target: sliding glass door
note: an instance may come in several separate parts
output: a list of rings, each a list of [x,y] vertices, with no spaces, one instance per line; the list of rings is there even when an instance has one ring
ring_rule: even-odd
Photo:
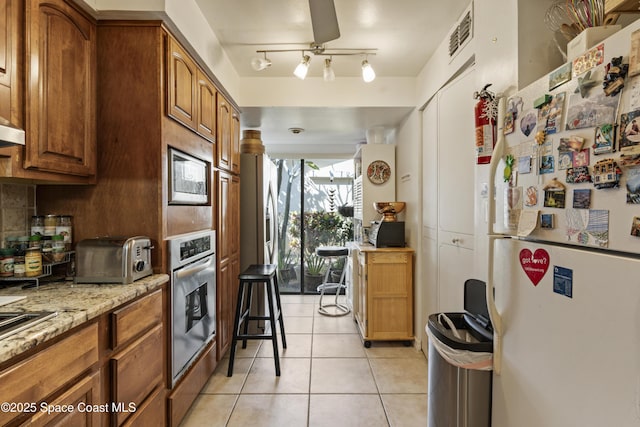
[[[353,226],[352,222],[353,208],[352,196],[353,184],[353,160],[323,160],[276,159],[278,174],[278,262],[280,292],[285,293],[317,293],[316,288],[323,280],[328,268],[331,275],[339,275],[343,266],[343,260],[330,263],[328,259],[317,256],[315,251],[318,246],[344,246],[349,241],[353,240]]]

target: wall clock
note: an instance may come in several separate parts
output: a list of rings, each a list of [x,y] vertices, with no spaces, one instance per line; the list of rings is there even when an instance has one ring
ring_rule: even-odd
[[[380,160],[372,161],[367,168],[367,176],[372,183],[377,184],[382,184],[388,181],[390,177],[391,173],[391,169],[389,165],[384,161]]]

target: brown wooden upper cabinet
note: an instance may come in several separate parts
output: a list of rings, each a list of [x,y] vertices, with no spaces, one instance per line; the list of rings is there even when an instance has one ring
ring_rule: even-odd
[[[222,94],[218,93],[218,103],[217,126],[218,133],[217,146],[217,166],[222,169],[229,171],[231,171],[232,133],[232,108],[230,104]]]
[[[13,22],[11,14],[14,6],[15,0],[6,1],[0,2],[0,84],[10,87],[11,67],[11,48],[12,28]]]
[[[174,37],[168,37],[168,48],[168,115],[179,122],[208,140],[214,142],[216,141],[216,98],[217,90],[213,83]]]
[[[22,28],[21,23],[23,13],[23,9],[18,0],[8,0],[0,2],[0,117],[8,120],[15,125],[22,127],[21,100],[21,87],[22,79],[18,79],[17,64],[22,57],[19,53],[19,47],[21,40],[19,36]]]
[[[231,169],[232,173],[240,174],[240,120],[239,113],[234,110],[231,117],[232,123],[232,144],[231,161],[232,159]]]
[[[215,142],[216,138],[216,116],[217,110],[216,105],[217,91],[214,85],[208,77],[200,70],[198,70],[197,89],[198,102],[197,117],[197,132],[208,140]]]
[[[96,175],[96,23],[89,17],[63,0],[27,0],[26,5],[26,107],[27,139],[23,164],[24,168],[72,175],[87,176]]]
[[[235,174],[239,174],[240,170],[240,128],[239,115],[228,100],[220,93],[218,93],[218,107],[217,126],[218,130],[217,149],[217,166],[222,169],[229,171]]]
[[[191,129],[195,130],[197,121],[196,108],[197,65],[175,39],[169,36],[168,41],[169,54],[168,52],[169,63],[168,82],[169,86],[168,95],[168,115]]]

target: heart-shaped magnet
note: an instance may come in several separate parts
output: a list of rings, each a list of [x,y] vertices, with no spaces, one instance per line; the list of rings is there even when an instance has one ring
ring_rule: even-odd
[[[537,285],[547,272],[549,265],[549,255],[547,251],[543,249],[538,249],[533,253],[528,249],[522,249],[519,254],[520,263],[523,269],[535,287]]]

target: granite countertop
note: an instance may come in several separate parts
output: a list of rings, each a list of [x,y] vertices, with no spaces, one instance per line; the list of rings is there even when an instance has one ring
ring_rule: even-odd
[[[0,363],[9,359],[121,305],[141,295],[158,288],[169,280],[169,276],[165,274],[156,274],[126,285],[118,284],[75,284],[71,282],[56,282],[42,285],[38,288],[24,289],[17,287],[0,289],[0,296],[20,295],[27,298],[1,306],[0,312],[35,312],[44,311],[57,312],[56,316],[36,324],[22,331],[0,340]]]

